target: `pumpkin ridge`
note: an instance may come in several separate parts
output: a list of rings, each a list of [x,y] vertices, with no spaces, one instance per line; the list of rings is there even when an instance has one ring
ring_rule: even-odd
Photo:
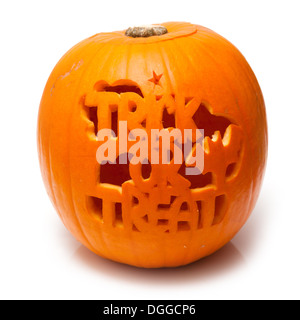
[[[89,245],[95,253],[99,252],[92,244],[87,235],[80,222],[76,207],[74,202],[74,198],[72,196],[72,203],[73,209],[77,222],[77,224],[82,233],[83,236]],[[70,188],[71,196],[73,193],[73,187],[71,171],[70,160],[70,148],[68,151],[68,168],[69,168],[68,172],[70,183]],[[73,120],[72,119],[74,115],[74,109],[72,109],[70,116],[68,130],[68,136],[70,140],[71,134],[71,125]],[[101,48],[96,49],[94,53],[91,56],[88,64],[90,64],[93,60],[99,53],[102,48],[103,50],[103,47],[99,47]],[[84,70],[81,76],[81,77],[78,82],[75,92],[79,89],[80,85],[85,73],[89,70]],[[102,240],[102,245],[104,244],[106,247],[106,243],[101,234]],[[76,106],[76,95],[74,95],[73,102]],[[86,50],[87,52],[87,47]]]
[[[131,250],[133,253],[138,263],[142,265],[141,260],[138,253],[135,248],[135,242],[133,238],[133,233],[128,231],[127,236],[129,236],[131,244]],[[126,65],[127,67],[125,71],[125,79],[128,79],[129,77],[129,64],[130,58],[131,46],[128,46],[128,48],[126,60],[127,61]],[[122,191],[122,207],[124,202],[123,197],[123,189]],[[123,206],[122,208],[122,215],[123,213]]]
[[[216,65],[218,68],[218,70],[221,70],[224,77],[225,78],[232,95],[234,97],[235,95],[232,88],[230,84],[230,82],[225,72],[221,67],[220,65],[216,60],[208,51],[206,47],[202,44],[202,48],[210,58]],[[249,194],[247,211],[249,212],[249,208],[251,207],[251,203],[253,194],[253,182],[251,182],[251,188],[250,186],[251,191]],[[252,168],[253,160],[253,153],[254,155],[253,149],[251,153],[250,152],[250,157],[252,158],[250,167],[251,169],[251,176],[253,176],[253,166]],[[241,114],[243,119],[245,118],[237,100],[236,101],[236,106]],[[244,134],[245,133],[247,137],[247,141],[251,141],[249,138],[248,132],[244,130]],[[231,45],[232,44],[228,42],[227,41],[226,46]],[[252,150],[252,145],[251,148]]]

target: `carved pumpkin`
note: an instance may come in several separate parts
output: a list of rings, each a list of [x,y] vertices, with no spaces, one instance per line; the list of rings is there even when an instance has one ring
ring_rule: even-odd
[[[135,28],[119,32],[97,34],[83,41],[71,49],[58,63],[49,78],[41,101],[38,125],[38,146],[41,169],[47,191],[61,219],[69,231],[83,244],[98,255],[115,261],[146,268],[182,266],[211,254],[229,242],[245,223],[255,205],[261,185],[266,161],[267,147],[267,130],[265,108],[261,90],[253,72],[240,52],[226,40],[214,32],[203,27],[186,23],[164,23],[163,27]],[[129,130],[139,128],[148,132],[154,128],[204,129],[204,170],[201,175],[189,176],[185,174],[185,163],[179,165],[172,162],[168,164],[119,164],[99,164],[95,157],[100,144],[96,133],[102,128],[112,128],[116,133],[116,141],[120,141],[118,121],[127,121]],[[127,153],[132,143],[129,138]],[[122,156],[117,149],[117,157]]]

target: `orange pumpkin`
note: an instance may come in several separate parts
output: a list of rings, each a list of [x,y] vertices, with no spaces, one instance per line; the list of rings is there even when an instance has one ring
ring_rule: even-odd
[[[173,267],[187,264],[213,253],[230,241],[245,223],[254,207],[260,190],[266,162],[267,148],[267,129],[265,108],[261,90],[253,72],[243,56],[231,43],[209,29],[187,23],[164,23],[162,27],[132,28],[127,31],[97,34],[79,43],[63,56],[54,69],[46,85],[41,102],[38,123],[38,146],[41,169],[47,191],[61,219],[67,228],[79,241],[96,254],[115,261],[146,268]],[[96,135],[101,128],[113,128],[116,132],[118,142],[118,121],[127,121],[129,129],[140,128],[148,132],[155,128],[204,129],[204,170],[201,175],[191,176],[186,175],[185,164],[119,164],[98,164],[96,154],[100,144]],[[132,143],[128,141],[127,152]],[[122,154],[117,149],[117,158]]]

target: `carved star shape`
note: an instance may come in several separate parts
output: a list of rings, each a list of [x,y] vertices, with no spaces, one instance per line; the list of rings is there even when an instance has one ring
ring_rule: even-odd
[[[164,74],[158,75],[156,74],[154,70],[153,73],[153,78],[152,78],[147,81],[153,82],[155,86],[156,85],[160,85],[160,83],[159,83],[163,75]]]

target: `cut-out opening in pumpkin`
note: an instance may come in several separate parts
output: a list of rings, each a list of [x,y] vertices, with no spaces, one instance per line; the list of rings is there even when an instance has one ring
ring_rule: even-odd
[[[181,231],[189,231],[190,229],[190,225],[188,221],[179,221],[178,224],[178,229],[179,233]]]
[[[131,180],[131,178],[129,170],[129,163],[127,160],[127,164],[120,164],[120,155],[117,159],[115,164],[107,163],[103,165],[100,166],[100,183],[104,183],[118,186],[122,186],[123,183],[127,181]]]
[[[115,212],[115,223],[114,221],[115,226],[117,226],[122,227],[123,225],[122,207],[122,204],[120,203],[115,203],[115,208],[114,206]]]
[[[223,138],[226,130],[232,123],[230,120],[224,117],[220,116],[216,116],[210,113],[210,112],[203,102],[201,103],[199,107],[193,116],[193,120],[198,129],[203,129],[204,131],[204,135],[209,137],[213,137],[213,136],[216,131],[220,132]]]
[[[87,110],[87,116],[89,120],[93,123],[94,127],[94,132],[97,137],[98,129],[98,120],[97,109],[99,108],[95,107],[88,107]]]
[[[119,94],[123,93],[132,92],[137,94],[143,98],[144,97],[142,92],[138,85],[134,82],[129,80],[120,80],[115,83],[116,84],[110,85],[104,81],[100,81],[95,84],[94,89],[99,92],[113,92]]]
[[[166,107],[165,109],[164,107],[162,117],[162,122],[163,128],[175,128],[176,124],[175,123],[175,116],[172,112],[170,115]]]
[[[88,196],[86,200],[87,204],[87,207],[88,211],[92,212],[92,214],[96,217],[102,222],[103,222],[103,200],[100,198],[95,197],[91,196]]]
[[[214,218],[213,225],[219,224],[223,219],[226,213],[227,207],[227,199],[226,195],[220,195],[215,198],[215,213]]]
[[[203,227],[202,224],[202,201],[196,201],[197,206],[198,220],[198,229],[201,229]]]
[[[186,175],[185,172],[186,167],[185,163],[183,163],[178,172],[178,173],[191,183],[190,188],[191,189],[203,188],[213,184],[213,175],[211,172],[205,173],[207,174],[193,175]]]

